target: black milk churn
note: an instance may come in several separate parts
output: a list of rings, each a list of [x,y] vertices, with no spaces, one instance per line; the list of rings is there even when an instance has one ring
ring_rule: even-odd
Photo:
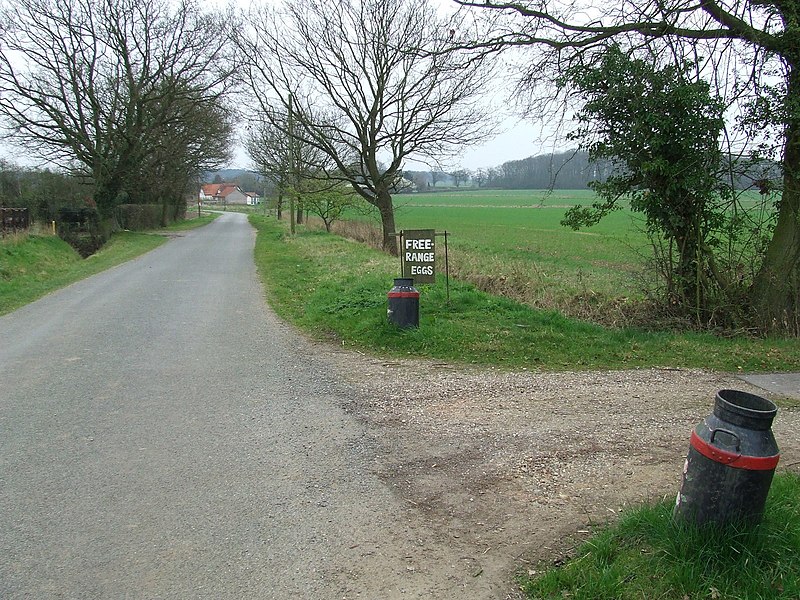
[[[733,522],[758,523],[762,518],[768,493],[779,458],[779,451],[770,427],[778,410],[774,403],[757,395],[735,390],[719,390],[716,396],[712,414],[695,427],[691,435],[690,446],[684,468],[681,488],[678,494],[673,515],[699,525],[709,523],[723,525]]]
[[[388,308],[387,315],[390,322],[401,328],[419,327],[419,291],[413,287],[413,278],[394,278],[394,286],[388,293]]]

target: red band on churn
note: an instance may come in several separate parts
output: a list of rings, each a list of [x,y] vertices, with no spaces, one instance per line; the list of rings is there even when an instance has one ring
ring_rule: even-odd
[[[716,462],[730,466],[735,468],[758,471],[774,470],[779,462],[779,453],[773,456],[761,457],[743,455],[723,450],[712,445],[705,441],[694,431],[692,431],[690,443],[692,447],[705,457]]]

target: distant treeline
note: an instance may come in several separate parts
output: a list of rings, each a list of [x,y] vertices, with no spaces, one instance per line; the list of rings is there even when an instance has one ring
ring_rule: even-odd
[[[420,192],[442,187],[473,187],[503,189],[585,189],[591,181],[604,181],[614,168],[609,161],[590,162],[587,151],[573,150],[565,152],[534,156],[523,159],[508,161],[499,166],[471,171],[462,169],[448,173],[432,171],[405,171],[404,176],[415,183]],[[732,182],[736,189],[763,188],[779,177],[779,169],[775,163],[768,161],[756,161],[735,157],[729,163],[722,177]]]
[[[440,171],[403,171],[405,181],[415,184],[399,186],[401,191],[430,191],[447,188],[538,189],[586,189],[590,181],[603,181],[611,173],[612,165],[609,161],[590,162],[586,151],[572,150],[564,152],[539,155],[517,160],[508,161],[499,166],[474,170],[459,169],[448,172]],[[737,189],[762,189],[765,185],[769,187],[780,175],[778,166],[770,161],[754,161],[736,157],[729,162],[724,178],[732,181]],[[235,181],[245,190],[267,195],[273,191],[271,181],[254,172],[240,169],[227,169],[214,172],[204,173],[201,179],[205,182]]]
[[[611,165],[606,162],[590,163],[586,151],[570,151],[556,154],[533,156],[519,160],[508,161],[499,167],[487,170],[487,184],[493,187],[509,189],[585,189],[590,181],[603,180],[610,174]]]

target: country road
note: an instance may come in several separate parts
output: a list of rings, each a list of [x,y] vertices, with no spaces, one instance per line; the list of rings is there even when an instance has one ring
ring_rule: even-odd
[[[365,355],[336,343],[311,341],[276,318],[266,304],[253,259],[255,233],[243,215],[226,213],[207,227],[185,233],[140,258],[73,285],[0,318],[0,600],[98,599],[453,600],[503,600],[521,598],[514,572],[538,572],[561,559],[594,528],[615,519],[623,507],[676,496],[691,429],[710,412],[715,391],[731,387],[762,394],[767,392],[734,374],[675,368],[598,372],[507,372],[486,367]],[[800,404],[778,388],[781,407],[773,427],[782,455],[778,471],[800,472]]]
[[[61,290],[0,319],[0,598],[214,598],[344,598],[372,589],[376,598],[400,596],[403,582],[390,571],[404,572],[403,557],[413,553],[416,541],[401,517],[403,505],[370,470],[364,426],[341,410],[350,392],[336,381],[329,368],[304,351],[308,345],[267,310],[252,258],[254,233],[243,215],[225,214],[208,227],[187,233],[143,257]],[[352,582],[351,566],[363,563],[364,556],[378,558],[364,585]]]

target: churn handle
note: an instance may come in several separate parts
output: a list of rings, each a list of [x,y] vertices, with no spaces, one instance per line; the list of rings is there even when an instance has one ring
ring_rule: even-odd
[[[726,429],[718,428],[720,429],[714,429],[710,430],[710,438],[709,442],[713,444],[716,433],[721,432],[729,435],[734,438],[735,438],[736,442],[736,448],[737,452],[741,452],[741,441],[738,435],[731,431]]]

